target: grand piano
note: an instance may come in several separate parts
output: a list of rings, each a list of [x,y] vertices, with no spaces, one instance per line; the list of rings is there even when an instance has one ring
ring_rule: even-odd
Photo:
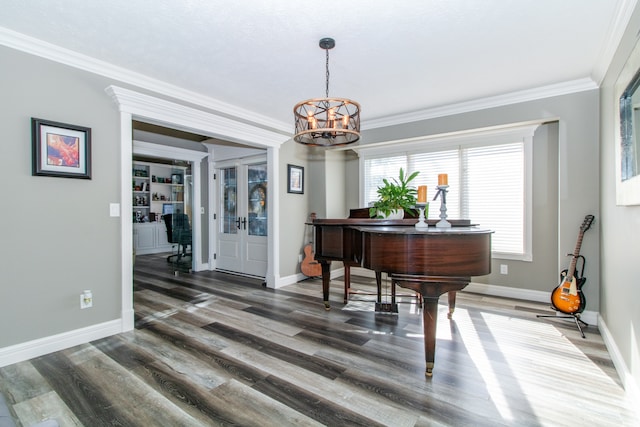
[[[455,292],[467,286],[473,276],[485,275],[491,273],[491,237],[492,231],[470,225],[468,220],[452,221],[452,228],[435,228],[435,221],[427,221],[430,225],[426,232],[415,227],[417,219],[387,220],[371,219],[364,217],[362,210],[352,210],[349,219],[314,219],[315,245],[315,259],[322,265],[323,298],[325,309],[329,309],[330,266],[332,261],[344,262],[345,268],[345,303],[348,296],[350,266],[359,266],[375,271],[378,280],[382,272],[387,273],[393,283],[416,292],[423,298],[423,318],[426,376],[432,376],[435,352],[438,300],[441,295],[450,292],[450,305],[455,299]]]

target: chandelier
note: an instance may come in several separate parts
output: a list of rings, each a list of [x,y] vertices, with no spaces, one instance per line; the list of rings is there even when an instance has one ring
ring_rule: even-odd
[[[356,102],[343,98],[329,98],[329,50],[335,47],[335,40],[331,38],[324,38],[319,41],[319,46],[326,51],[326,89],[325,98],[318,98],[306,100],[296,104],[294,108],[295,124],[295,135],[293,139],[299,143],[314,146],[321,146],[325,147],[346,145],[358,141],[360,128],[360,105]]]

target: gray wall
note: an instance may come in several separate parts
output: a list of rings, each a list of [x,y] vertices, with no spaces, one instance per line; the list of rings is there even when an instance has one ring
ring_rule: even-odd
[[[1,212],[3,232],[0,247],[0,348],[120,318],[121,313],[120,258],[120,218],[109,217],[109,202],[119,202],[120,149],[119,114],[114,103],[103,91],[109,82],[102,78],[0,46],[0,61],[2,65],[0,116],[3,124],[3,142],[0,146],[0,156],[3,160],[4,190]],[[92,180],[31,176],[31,116],[92,128]],[[93,290],[94,308],[80,310],[80,293],[85,289]],[[124,214],[125,219],[130,220],[130,214]]]
[[[640,265],[639,261],[640,247],[640,206],[616,206],[615,163],[614,149],[616,142],[614,124],[617,119],[614,113],[615,98],[614,89],[615,82],[637,40],[636,35],[640,26],[640,6],[636,6],[633,16],[602,85],[601,106],[602,111],[600,157],[601,176],[600,183],[601,205],[600,231],[602,240],[601,257],[601,288],[600,313],[612,338],[615,342],[629,374],[628,384],[635,384],[636,391],[640,391],[640,312],[637,305],[640,300]]]
[[[584,92],[462,114],[437,118],[409,124],[369,130],[363,132],[362,144],[414,137],[535,120],[548,119],[549,123],[540,126],[534,135],[533,186],[533,262],[494,259],[492,263],[492,275],[474,278],[474,282],[532,290],[550,292],[559,282],[559,271],[568,267],[569,261],[565,254],[573,252],[580,226],[588,213],[598,216],[598,119],[599,97],[597,89]],[[588,278],[584,290],[587,301],[587,310],[598,311],[599,297],[599,234],[592,231],[584,239],[581,253],[589,260],[585,274]],[[351,157],[346,166],[348,179],[358,181],[357,160]],[[352,207],[358,203],[357,188],[350,187],[347,205]],[[509,275],[499,275],[499,264],[508,264]]]
[[[533,214],[532,249],[533,257],[532,261],[519,261],[499,259],[492,260],[492,271],[490,275],[474,278],[474,282],[549,292],[560,283],[559,271],[569,267],[570,258],[562,256],[573,252],[579,229],[574,230],[573,240],[565,247],[558,247],[558,178],[559,174],[558,161],[558,122],[552,122],[538,128],[535,133],[533,141]],[[500,274],[500,264],[508,265],[508,275]],[[585,275],[590,272],[591,264],[596,265],[598,260],[592,259],[589,269],[585,270]],[[580,224],[585,216],[578,218]],[[597,311],[597,307],[594,305],[590,308]],[[558,265],[558,255],[562,263]],[[592,293],[597,296],[597,288]]]
[[[285,277],[300,273],[299,254],[304,256],[303,247],[312,240],[311,228],[305,224],[314,208],[310,207],[311,201],[316,200],[312,195],[317,194],[317,183],[312,180],[311,163],[308,159],[307,148],[290,140],[281,146],[279,161],[280,165],[279,176],[280,186],[278,190],[280,195],[280,214],[278,218],[280,230],[280,275]],[[287,164],[304,167],[304,194],[287,193]]]

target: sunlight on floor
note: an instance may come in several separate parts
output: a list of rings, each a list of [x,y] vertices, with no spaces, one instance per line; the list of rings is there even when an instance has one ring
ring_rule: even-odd
[[[462,339],[470,354],[473,354],[472,359],[478,371],[486,384],[492,400],[496,408],[500,413],[503,420],[512,421],[514,417],[509,408],[508,401],[501,386],[500,381],[492,367],[492,363],[485,351],[484,345],[472,325],[473,321],[469,317],[468,310],[456,309],[454,314],[456,323],[464,323],[471,327],[460,328],[459,331]]]
[[[562,409],[562,403],[571,395],[573,411],[559,411],[557,422],[562,425],[564,422],[589,423],[589,419],[583,419],[580,408],[585,408],[589,405],[588,401],[580,401],[579,391],[561,389],[554,383],[554,378],[580,376],[588,369],[590,377],[595,375],[602,388],[602,399],[611,400],[611,405],[624,396],[624,391],[618,382],[603,371],[596,361],[592,360],[571,341],[571,330],[566,334],[555,325],[533,320],[523,319],[488,313],[483,313],[472,318],[467,310],[457,308],[453,318],[456,328],[451,328],[448,322],[440,320],[438,327],[437,340],[453,340],[452,331],[457,331],[479,373],[482,377],[493,403],[503,419],[508,422],[515,420],[510,401],[514,399],[514,391],[520,396],[527,396],[526,401],[533,413],[545,414],[555,405]],[[514,379],[513,383],[505,383],[505,371]],[[549,354],[549,343],[558,349],[555,353]],[[492,346],[497,350],[492,359],[490,357]],[[440,310],[440,319],[444,317],[444,310]],[[573,339],[580,339],[577,330]],[[496,359],[495,354],[501,355],[504,359]],[[531,340],[532,335],[538,339]]]

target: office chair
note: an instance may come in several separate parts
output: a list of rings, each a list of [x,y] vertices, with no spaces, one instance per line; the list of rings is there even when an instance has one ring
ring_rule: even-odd
[[[172,262],[175,258],[175,262],[179,263],[181,259],[186,256],[191,256],[191,252],[187,252],[187,246],[192,246],[192,232],[189,223],[189,217],[185,214],[178,213],[176,214],[165,214],[163,217],[166,227],[167,235],[169,243],[177,244],[177,253],[167,257],[167,262]]]

